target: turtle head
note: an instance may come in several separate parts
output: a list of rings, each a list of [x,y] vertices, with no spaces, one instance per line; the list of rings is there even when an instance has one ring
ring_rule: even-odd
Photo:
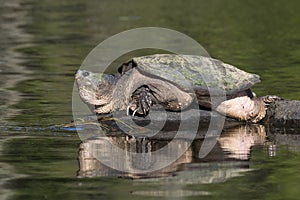
[[[75,78],[79,91],[80,96],[83,101],[88,104],[98,106],[105,106],[109,104],[111,102],[112,98],[112,94],[118,77],[114,75],[99,73],[94,73],[89,71],[83,70],[78,70],[75,76]]]

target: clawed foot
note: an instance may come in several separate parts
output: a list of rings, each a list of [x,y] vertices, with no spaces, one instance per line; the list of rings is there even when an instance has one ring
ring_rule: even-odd
[[[271,104],[271,103],[276,101],[283,100],[283,98],[273,95],[269,95],[261,97],[262,99],[265,103],[267,105]]]
[[[150,91],[148,87],[140,87],[133,93],[131,102],[130,102],[128,107],[127,108],[127,115],[130,115],[135,116],[136,114],[144,116],[148,115],[148,114],[153,103],[151,99],[151,95]]]

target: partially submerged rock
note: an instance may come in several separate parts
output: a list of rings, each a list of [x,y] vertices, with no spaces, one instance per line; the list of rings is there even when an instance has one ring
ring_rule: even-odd
[[[284,126],[293,128],[300,128],[300,101],[296,100],[284,100],[276,102],[275,102],[270,105],[267,111],[267,114],[263,122],[270,125],[270,126],[279,127]]]

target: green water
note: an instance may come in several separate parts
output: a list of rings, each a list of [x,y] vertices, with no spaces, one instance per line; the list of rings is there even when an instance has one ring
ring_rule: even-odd
[[[111,173],[107,173],[91,178],[77,177],[80,171],[79,154],[81,141],[75,131],[55,131],[48,128],[53,125],[67,123],[72,120],[72,106],[71,99],[75,73],[88,53],[97,45],[108,37],[128,29],[149,26],[162,27],[177,30],[195,39],[208,51],[211,56],[232,64],[246,71],[261,75],[262,83],[254,85],[254,90],[258,95],[273,94],[289,99],[300,99],[300,22],[299,1],[267,0],[244,1],[240,0],[224,1],[220,0],[200,1],[159,0],[147,1],[129,0],[99,1],[15,0],[10,1],[0,0],[0,164],[0,199],[175,199],[298,199],[300,194],[298,187],[300,175],[299,131],[295,130],[293,135],[267,132],[267,138],[276,143],[276,156],[268,151],[267,141],[260,141],[245,152],[247,159],[225,159],[222,150],[215,155],[223,154],[220,159],[215,157],[205,160],[194,158],[195,149],[191,150],[193,156],[171,170],[169,176],[157,178],[137,179],[119,178]],[[197,148],[197,144],[193,144],[193,148]]]

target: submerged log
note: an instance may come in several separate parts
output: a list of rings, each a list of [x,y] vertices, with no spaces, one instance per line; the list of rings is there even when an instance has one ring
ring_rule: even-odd
[[[220,130],[229,128],[248,123],[244,121],[239,121],[222,115],[214,111],[194,109],[189,109],[182,112],[170,112],[163,110],[157,110],[153,109],[147,117],[127,116],[125,111],[120,111],[112,113],[108,115],[94,116],[86,120],[76,122],[67,125],[70,126],[76,126],[80,125],[83,129],[93,129],[100,125],[101,128],[110,134],[118,134],[122,132],[126,134],[137,134],[139,135],[156,133],[159,131],[163,132],[162,137],[170,137],[165,133],[175,134],[179,129],[183,131],[192,131],[198,128],[198,136],[201,137],[207,133],[208,128],[211,130]],[[268,130],[268,132],[279,133],[289,133],[294,134],[299,132],[300,124],[300,101],[294,100],[283,100],[272,103],[268,107],[266,116],[259,124],[264,125]]]
[[[239,121],[235,119],[224,116],[215,111],[201,110],[191,108],[193,109],[186,110],[182,112],[170,112],[166,111],[162,112],[158,111],[151,111],[149,116],[145,117],[137,117],[127,116],[122,112],[113,115],[121,119],[126,121],[130,119],[141,126],[149,124],[151,120],[151,122],[159,122],[164,121],[168,124],[174,125],[183,121],[188,121],[192,123],[199,121],[199,124],[209,124],[212,120],[221,121],[222,117],[225,121],[224,126],[227,127],[231,127],[240,124],[249,123],[244,121]],[[300,101],[296,100],[280,100],[282,101],[277,101],[270,104],[267,109],[266,115],[263,120],[258,123],[268,126],[281,127],[300,128]]]

